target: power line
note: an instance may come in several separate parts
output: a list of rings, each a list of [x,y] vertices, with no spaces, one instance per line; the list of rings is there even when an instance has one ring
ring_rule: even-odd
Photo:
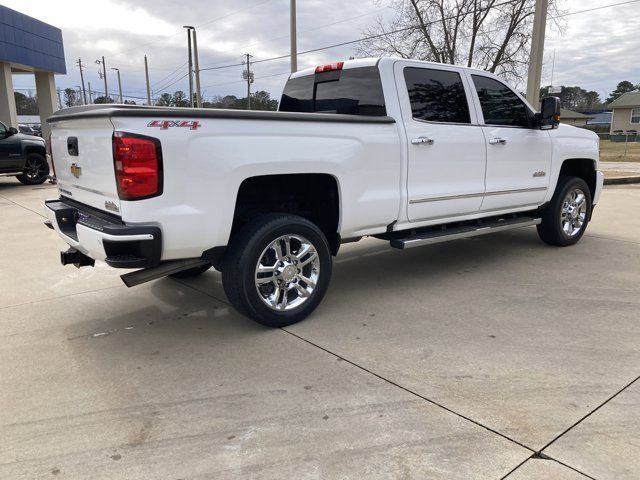
[[[372,15],[380,12],[385,9],[378,9],[370,12],[347,18],[342,20],[320,25],[316,27],[297,32],[299,35],[305,33],[316,31],[327,27],[332,26],[343,23],[366,16]],[[246,50],[254,46],[269,42],[275,40],[284,38],[288,38],[291,36],[287,34],[252,43],[241,47],[237,49],[232,49],[224,51],[217,53],[228,53],[238,51]],[[219,63],[215,64],[211,64],[208,66],[214,67],[221,64]]]
[[[326,46],[299,52],[296,54],[302,55],[353,44],[382,37],[415,29],[417,25],[413,25],[390,31],[353,40],[338,43]],[[618,6],[640,2],[640,0],[628,0],[628,1],[572,12],[561,14],[549,18],[555,19],[587,12]],[[289,58],[291,54],[282,55],[253,61],[254,64]],[[214,70],[235,67],[243,64],[230,64],[214,67],[204,68],[200,71],[209,70]],[[454,19],[456,17],[453,16],[435,21],[428,22],[424,25],[430,25],[440,23],[444,20]],[[491,8],[495,8],[513,3],[513,0],[508,1],[493,5]],[[480,9],[481,12],[488,9]]]
[[[166,85],[160,89],[153,92],[156,94],[160,93],[168,88],[173,85],[174,85],[180,81],[188,76],[188,73],[185,73],[185,74],[173,82],[167,85]]]
[[[302,55],[330,49],[353,44],[411,30],[418,27],[414,25],[378,34],[338,43],[298,52],[298,55]],[[548,17],[551,19],[556,19],[608,8],[632,4],[640,2],[640,0],[628,0],[626,1],[570,12]],[[242,66],[244,63],[235,63],[233,64],[220,65],[199,69],[202,71],[210,71]],[[251,63],[255,64],[284,59],[291,57],[290,53],[269,58],[256,60]],[[189,74],[187,73],[165,85],[155,93],[160,93],[185,78]],[[263,4],[273,0],[265,0],[265,1],[227,15],[228,16]],[[162,80],[153,84],[156,85],[175,75],[184,65],[177,69]],[[513,0],[503,2],[493,5],[491,8],[512,4]],[[440,23],[443,19],[440,19],[436,21],[429,22],[425,25],[431,25],[436,23]],[[211,21],[210,23],[227,17],[225,16]],[[452,16],[444,19],[444,20],[456,18]],[[479,9],[483,11],[488,9]]]
[[[631,0],[627,1],[618,3],[605,5],[577,11],[565,13],[566,14],[560,14],[556,16],[549,16],[548,19],[554,19],[561,18],[574,15],[603,9],[635,3],[639,2],[640,0]]]
[[[166,81],[170,82],[176,78],[181,72],[181,70],[187,66],[188,62],[186,62],[186,61],[182,64],[170,74],[155,82],[150,86],[155,87],[162,84],[168,82]]]

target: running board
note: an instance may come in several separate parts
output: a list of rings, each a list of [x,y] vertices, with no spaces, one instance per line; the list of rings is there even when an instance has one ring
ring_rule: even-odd
[[[176,273],[188,269],[210,264],[210,262],[201,258],[193,258],[189,259],[175,260],[166,261],[155,267],[146,268],[121,275],[121,279],[128,288],[132,287]]]
[[[395,248],[403,249],[453,240],[472,237],[523,227],[536,225],[542,222],[540,218],[524,217],[502,219],[471,226],[467,225],[445,228],[438,230],[419,233],[402,238],[390,239],[390,245]]]

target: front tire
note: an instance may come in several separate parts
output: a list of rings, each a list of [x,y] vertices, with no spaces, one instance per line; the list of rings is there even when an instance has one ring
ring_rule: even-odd
[[[299,216],[284,214],[267,214],[253,220],[241,228],[234,236],[223,260],[222,278],[225,292],[231,303],[239,312],[263,325],[271,327],[283,327],[301,321],[314,311],[322,299],[328,287],[332,271],[332,261],[328,243],[322,231],[311,222]]]
[[[49,167],[45,157],[36,153],[27,154],[23,174],[16,176],[17,179],[22,183],[28,185],[38,185],[44,183],[48,177],[49,173]]]
[[[557,187],[550,203],[542,216],[542,221],[537,227],[538,235],[545,243],[555,246],[568,246],[577,243],[583,235],[589,222],[592,207],[590,190],[584,180],[577,177],[561,176],[558,181]]]

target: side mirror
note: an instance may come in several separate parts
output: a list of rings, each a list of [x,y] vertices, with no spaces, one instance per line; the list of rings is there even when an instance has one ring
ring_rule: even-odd
[[[539,121],[538,124],[540,129],[546,130],[547,129],[557,129],[560,122],[560,99],[557,97],[546,97],[541,100],[541,110],[538,117]]]
[[[15,127],[11,127],[8,129],[9,135],[14,135],[18,133],[18,131]]]

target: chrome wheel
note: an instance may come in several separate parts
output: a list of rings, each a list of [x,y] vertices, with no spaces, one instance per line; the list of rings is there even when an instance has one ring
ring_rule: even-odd
[[[567,193],[563,201],[560,220],[562,229],[565,235],[569,237],[573,237],[579,234],[585,222],[587,214],[587,200],[583,191],[579,188],[575,188]]]
[[[320,260],[317,250],[310,241],[299,235],[284,235],[277,238],[266,247],[261,254],[255,269],[255,286],[261,300],[274,311],[286,311],[291,310],[305,303],[315,290],[318,281],[320,270]]]
[[[42,160],[38,158],[28,158],[25,164],[24,174],[27,178],[31,180],[35,180],[40,179],[45,172]]]

